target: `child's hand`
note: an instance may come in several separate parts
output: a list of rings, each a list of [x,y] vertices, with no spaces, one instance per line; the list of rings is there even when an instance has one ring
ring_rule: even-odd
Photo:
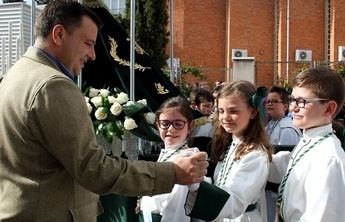
[[[194,153],[199,152],[199,149],[196,147],[192,147],[194,148],[189,148],[181,151],[180,154],[181,156],[188,157],[192,155]],[[188,186],[188,187],[190,191],[194,191],[198,190],[198,189],[200,185],[200,183],[194,183],[189,185]]]

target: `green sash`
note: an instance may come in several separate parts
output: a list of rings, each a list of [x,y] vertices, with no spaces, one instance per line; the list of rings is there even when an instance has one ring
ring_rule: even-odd
[[[216,186],[203,181],[200,184],[200,186],[197,192],[188,192],[187,198],[185,206],[186,215],[191,217],[209,221],[216,219],[220,212],[223,208],[230,196],[227,192],[221,189]],[[213,203],[211,207],[209,203]]]

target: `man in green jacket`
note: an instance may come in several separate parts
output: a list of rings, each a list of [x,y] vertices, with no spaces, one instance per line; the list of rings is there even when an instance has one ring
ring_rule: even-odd
[[[5,75],[0,85],[0,221],[28,222],[32,221],[39,222],[96,221],[96,216],[103,211],[98,199],[98,194],[113,193],[135,196],[140,195],[153,195],[171,191],[174,184],[189,184],[202,181],[207,168],[206,153],[200,152],[186,158],[180,158],[173,163],[158,163],[139,161],[130,162],[116,157],[112,158],[106,156],[102,148],[97,144],[91,120],[81,91],[71,79],[81,71],[85,62],[96,58],[94,49],[99,25],[98,19],[89,9],[74,1],[56,0],[50,2],[44,9],[37,20],[35,29],[36,39],[34,47],[30,47],[22,58]]]

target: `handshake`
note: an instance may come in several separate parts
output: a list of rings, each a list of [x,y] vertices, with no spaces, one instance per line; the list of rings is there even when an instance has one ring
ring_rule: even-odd
[[[185,150],[182,150],[180,153],[180,155],[184,157],[188,157],[192,155],[194,153],[200,152],[198,151],[200,150],[196,147],[193,148]],[[188,187],[190,191],[195,191],[199,188],[200,184],[201,183],[192,183],[194,184],[189,184]]]
[[[175,176],[177,184],[185,185],[189,185],[189,190],[197,190],[201,181],[203,181],[204,177],[207,172],[208,163],[207,158],[207,153],[203,152],[200,152],[198,148],[194,147],[194,148],[185,149],[180,152],[180,157],[176,158],[174,162],[175,164]]]

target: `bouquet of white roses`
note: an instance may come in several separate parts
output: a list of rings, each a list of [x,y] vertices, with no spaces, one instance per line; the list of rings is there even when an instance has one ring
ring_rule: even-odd
[[[107,89],[102,89],[88,88],[84,93],[86,103],[94,125],[95,133],[103,135],[107,142],[112,143],[113,137],[114,135],[123,140],[123,134],[127,131],[143,139],[151,141],[161,141],[160,137],[153,131],[153,126],[155,122],[155,115],[149,108],[145,99],[137,101],[130,101],[127,94],[115,89],[111,91]]]

